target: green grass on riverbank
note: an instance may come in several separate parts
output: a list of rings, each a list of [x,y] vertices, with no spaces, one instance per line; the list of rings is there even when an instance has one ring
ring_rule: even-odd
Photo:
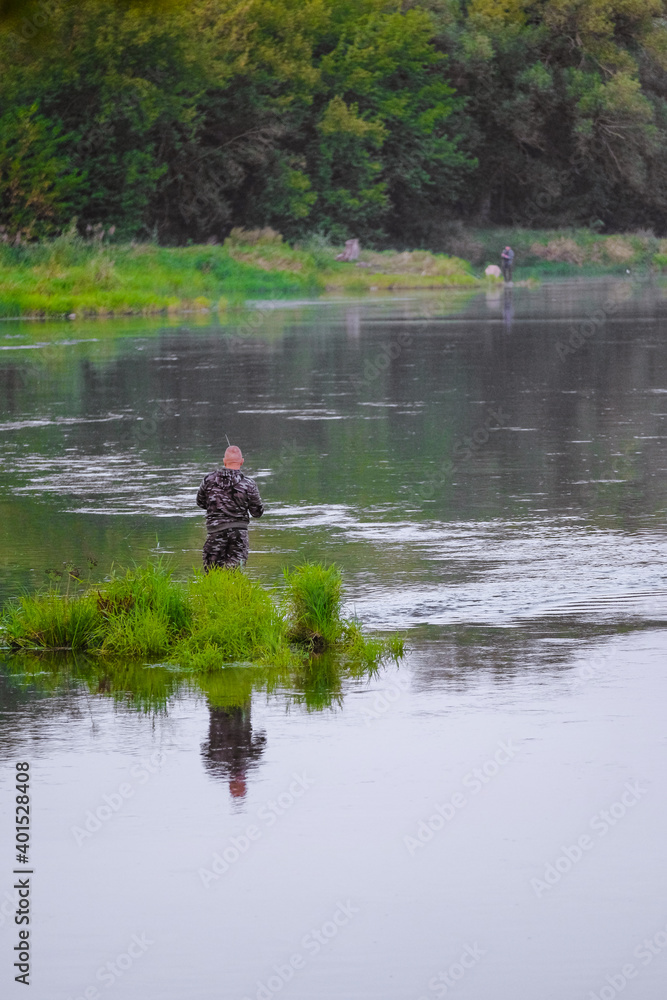
[[[92,316],[170,313],[206,310],[225,310],[230,298],[281,297],[317,291],[316,274],[297,259],[292,259],[292,269],[282,268],[269,271],[237,259],[225,247],[209,246],[164,249],[154,245],[93,245],[70,235],[46,243],[0,248],[0,317]]]
[[[489,264],[498,264],[502,248],[509,244],[515,251],[515,263],[521,277],[563,277],[575,275],[588,276],[635,271],[641,267],[667,271],[667,239],[659,239],[649,231],[620,234],[600,234],[589,228],[551,230],[538,230],[509,227],[472,228],[459,224],[453,224],[445,229],[441,249],[448,254],[456,254],[470,261],[475,268],[483,268]]]
[[[161,658],[184,671],[209,673],[233,662],[248,662],[268,666],[292,666],[303,662],[308,655],[327,651],[374,666],[386,657],[400,658],[404,647],[399,637],[382,640],[366,637],[357,623],[340,616],[341,578],[338,568],[307,564],[286,573],[286,596],[277,602],[265,588],[239,571],[214,570],[207,575],[199,572],[185,583],[177,583],[163,565],[148,564],[115,576],[103,584],[82,586],[76,593],[52,589],[36,596],[25,596],[4,607],[0,639],[10,650],[72,650],[96,652],[104,656]]]
[[[425,252],[367,254],[360,264],[335,262],[335,248],[315,242],[300,248],[291,248],[272,230],[234,231],[223,246],[196,246],[177,248],[84,241],[73,232],[40,244],[0,245],[0,317],[92,316],[222,311],[232,304],[250,298],[277,298],[331,291],[353,292],[398,288],[444,288],[476,285],[477,281],[465,261]]]
[[[318,236],[292,248],[273,230],[233,231],[224,244],[175,248],[104,242],[103,234],[89,242],[72,232],[42,243],[17,245],[0,244],[0,318],[17,317],[29,318],[175,314],[223,312],[247,299],[314,295],[324,292],[354,293],[406,289],[472,289],[481,285],[485,265],[499,262],[500,249],[509,243],[516,253],[516,276],[520,279],[547,277],[591,276],[649,268],[667,271],[667,243],[648,232],[605,236],[588,229],[564,230],[531,230],[511,228],[471,229],[454,223],[443,227],[442,254],[425,251],[374,251],[362,248],[359,261],[347,263],[334,260],[339,249]]]

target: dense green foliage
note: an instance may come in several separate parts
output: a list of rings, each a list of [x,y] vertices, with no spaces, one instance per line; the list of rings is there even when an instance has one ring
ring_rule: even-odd
[[[396,0],[335,0],[202,0],[157,18],[95,0],[52,6],[47,33],[35,45],[6,34],[2,46],[0,192],[5,225],[34,234],[50,231],[75,214],[83,227],[100,223],[126,235],[156,232],[164,240],[220,238],[233,224],[274,225],[290,236],[318,226],[340,235],[375,236],[417,200],[451,202],[454,188],[468,161],[448,131],[455,100],[443,74],[443,58],[432,45],[432,18],[422,10],[403,12]]]
[[[466,112],[459,122],[466,135],[466,148],[478,158],[479,166],[469,184],[470,211],[481,220],[535,226],[582,224],[617,229],[644,226],[664,231],[667,220],[667,176],[664,157],[667,150],[667,3],[663,0],[418,0],[414,5],[431,10],[437,24],[437,46],[449,54],[448,72],[458,94],[467,97]]]
[[[452,217],[535,226],[573,224],[664,229],[667,222],[667,26],[667,0],[347,0],[194,0],[192,4],[165,3],[158,18],[151,4],[40,0],[26,7],[24,18],[4,20],[0,40],[0,220],[10,238],[60,233],[75,216],[81,232],[99,225],[123,238],[156,236],[163,242],[222,240],[234,226],[274,226],[292,240],[319,229],[338,239],[354,235],[369,243],[440,246]]]
[[[66,591],[51,588],[45,594],[27,595],[5,607],[0,634],[4,643],[14,649],[64,649],[96,651],[105,656],[164,657],[181,669],[208,672],[232,662],[246,661],[278,667],[301,664],[308,651],[338,653],[371,666],[376,665],[386,656],[401,657],[404,643],[397,636],[386,641],[366,638],[357,624],[341,618],[341,577],[338,568],[307,564],[285,572],[286,594],[281,608],[266,589],[241,572],[220,570],[197,574],[184,584],[176,583],[163,563],[143,565],[115,576],[101,585],[87,585],[77,593]]]

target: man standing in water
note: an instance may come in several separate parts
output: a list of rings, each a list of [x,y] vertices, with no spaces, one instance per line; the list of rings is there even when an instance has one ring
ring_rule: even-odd
[[[501,253],[501,264],[503,276],[506,283],[512,283],[512,276],[514,256],[514,251],[507,245]]]
[[[248,531],[249,515],[260,518],[265,510],[256,484],[252,479],[243,475],[239,470],[244,461],[240,448],[231,444],[224,454],[224,467],[205,476],[196,496],[197,505],[206,510],[207,537],[203,550],[203,562],[206,573],[213,567],[237,568],[246,562],[249,554]]]

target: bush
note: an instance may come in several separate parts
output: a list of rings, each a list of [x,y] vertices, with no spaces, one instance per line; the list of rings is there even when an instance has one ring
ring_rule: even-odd
[[[100,611],[110,620],[116,617],[139,615],[150,611],[169,624],[171,631],[175,636],[188,626],[192,616],[192,612],[186,595],[182,587],[173,581],[171,572],[162,560],[128,570],[121,576],[116,576],[102,588],[97,591]]]

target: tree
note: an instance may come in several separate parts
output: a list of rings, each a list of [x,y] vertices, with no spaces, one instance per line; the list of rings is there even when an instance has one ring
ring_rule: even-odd
[[[467,101],[461,129],[468,149],[477,155],[480,166],[467,188],[471,217],[532,225],[563,224],[601,219],[610,226],[656,223],[663,228],[667,220],[665,100],[665,72],[667,65],[667,30],[664,26],[666,0],[473,0],[464,7],[449,0],[424,0],[416,5],[429,8],[437,23],[439,48],[450,56],[451,80]]]
[[[399,0],[200,0],[185,8],[176,3],[158,19],[133,5],[109,4],[100,0],[50,6],[48,36],[34,46],[5,33],[0,49],[6,69],[0,81],[2,106],[31,106],[62,140],[61,152],[69,157],[69,174],[79,179],[70,204],[63,201],[53,224],[66,225],[63,212],[73,210],[81,225],[114,224],[122,236],[156,233],[164,240],[221,238],[232,226],[271,224],[294,237],[314,227],[378,240],[388,233],[418,241],[424,225],[443,204],[452,203],[460,178],[472,164],[458,149],[449,120],[456,103],[443,75],[445,58],[434,50],[432,17],[423,10],[402,11]]]
[[[69,170],[62,148],[66,140],[58,126],[39,114],[36,105],[11,108],[0,119],[0,217],[3,221],[5,233],[29,238],[46,235],[58,229],[61,219],[68,216],[82,179],[77,173]]]

